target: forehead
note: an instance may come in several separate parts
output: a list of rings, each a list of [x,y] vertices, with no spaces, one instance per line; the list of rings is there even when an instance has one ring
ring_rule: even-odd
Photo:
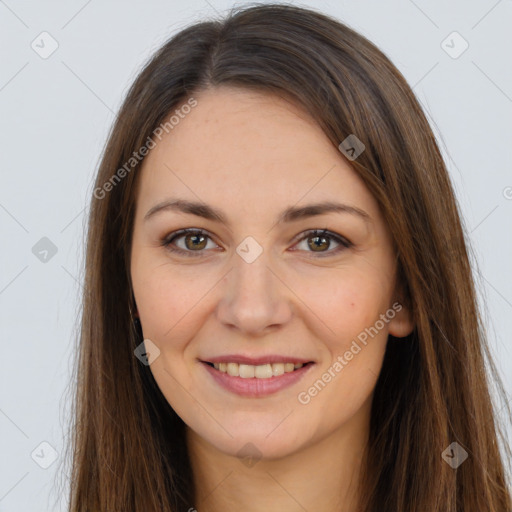
[[[186,114],[182,114],[177,122],[156,144],[143,162],[139,199],[147,208],[171,195],[221,205],[246,207],[249,203],[270,209],[274,203],[279,211],[283,205],[325,200],[343,200],[366,209],[370,215],[378,214],[373,198],[360,178],[311,117],[301,109],[288,101],[275,95],[240,89],[222,87],[201,92],[193,96],[198,104]]]

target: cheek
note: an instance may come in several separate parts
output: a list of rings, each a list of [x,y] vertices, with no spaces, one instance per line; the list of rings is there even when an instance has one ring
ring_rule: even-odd
[[[320,351],[324,352],[319,373],[321,382],[309,382],[304,384],[305,399],[315,403],[311,410],[318,408],[318,414],[322,414],[322,408],[334,403],[344,403],[342,407],[333,412],[331,419],[334,423],[345,419],[355,412],[368,397],[372,391],[381,368],[388,335],[388,324],[379,319],[386,311],[390,294],[390,286],[383,287],[382,279],[368,267],[340,269],[322,280],[316,279],[314,288],[310,286],[305,304],[316,315],[309,315],[311,322],[309,328],[321,342]],[[307,281],[303,281],[304,287],[301,293],[305,293]]]
[[[319,416],[325,415],[326,407],[331,411],[324,421],[332,427],[345,421],[355,413],[369,397],[374,387],[381,368],[388,335],[388,323],[382,321],[380,315],[386,312],[390,290],[388,286],[383,287],[382,280],[367,267],[359,269],[343,269],[333,278],[332,274],[323,283],[318,281],[310,294],[307,306],[319,316],[310,325],[311,330],[315,324],[318,339],[322,341],[327,356],[323,359],[318,374],[313,381],[305,383],[299,402],[306,405],[311,414]]]
[[[361,333],[374,324],[379,319],[379,315],[385,312],[389,299],[389,290],[382,287],[382,280],[366,269],[348,268],[335,273],[331,272],[323,277],[317,276],[313,282],[304,277],[299,294],[302,299],[305,307],[314,313],[307,316],[311,319],[310,329],[316,332],[318,338],[324,340],[333,356],[345,351],[347,345]],[[387,323],[384,330],[387,335]]]
[[[170,334],[177,319],[184,315],[189,302],[185,293],[175,281],[171,284],[168,279],[164,277],[162,273],[154,272],[148,274],[145,278],[139,281],[134,280],[134,292],[145,336],[151,339],[162,342],[166,338],[166,333]]]
[[[200,300],[215,283],[196,279],[166,264],[144,266],[141,260],[139,268],[136,264],[131,268],[134,293],[141,320],[144,338],[153,341],[160,350],[160,354],[151,365],[150,369],[157,384],[168,402],[180,417],[189,419],[195,415],[200,415],[201,411],[197,410],[196,404],[184,390],[188,390],[192,384],[191,377],[196,360],[186,356],[189,344],[202,324],[202,316],[205,302]]]
[[[177,356],[182,357],[188,345],[211,312],[209,306],[208,293],[213,291],[218,279],[213,272],[207,272],[200,276],[192,267],[182,268],[168,264],[149,265],[142,261],[132,266],[132,274],[133,288],[143,330],[144,337],[150,339],[155,342],[163,354],[172,354],[171,362]]]
[[[165,271],[166,266],[149,265],[141,258],[137,263],[132,264],[132,272],[133,290],[145,337],[154,340],[159,346],[166,337],[166,333],[170,334],[176,321],[185,314],[185,309],[190,309],[188,305],[187,289],[182,287],[179,281],[172,277],[169,271]]]

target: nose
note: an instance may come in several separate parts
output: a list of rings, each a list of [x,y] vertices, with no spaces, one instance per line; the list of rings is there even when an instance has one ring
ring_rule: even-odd
[[[287,286],[279,273],[272,269],[265,250],[256,260],[249,263],[237,254],[233,256],[234,266],[224,278],[223,296],[216,309],[217,318],[220,322],[232,329],[238,329],[243,335],[261,336],[286,324],[292,318],[292,300],[293,294]]]

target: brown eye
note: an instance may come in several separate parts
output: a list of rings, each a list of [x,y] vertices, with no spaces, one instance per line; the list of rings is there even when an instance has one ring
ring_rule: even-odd
[[[207,241],[207,237],[201,234],[187,234],[184,238],[186,248],[191,250],[204,249]]]
[[[316,253],[319,257],[333,255],[353,246],[353,244],[348,240],[341,236],[326,230],[318,231],[320,230],[314,230],[306,233],[304,237],[299,242],[297,245],[300,249],[310,253]],[[306,241],[306,249],[301,249],[299,245]]]
[[[329,237],[323,236],[315,236],[311,237],[311,236],[307,238],[308,242],[308,246],[315,252],[322,252],[330,246]]]
[[[213,247],[207,247],[209,240],[215,246],[212,248],[219,247],[211,241],[211,237],[201,230],[193,229],[186,229],[171,234],[161,241],[161,245],[171,252],[186,256],[200,256],[205,253],[204,249],[211,248]]]

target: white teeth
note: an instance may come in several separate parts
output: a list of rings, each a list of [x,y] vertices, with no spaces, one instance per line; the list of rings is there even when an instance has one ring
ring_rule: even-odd
[[[227,363],[227,373],[231,376],[239,376],[239,364],[237,363]]]
[[[255,367],[251,365],[240,364],[239,367],[239,376],[243,378],[251,378],[255,377]]]
[[[257,366],[244,364],[232,363],[214,363],[213,365],[215,369],[232,376],[244,378],[254,378],[265,379],[291,372],[302,367],[303,363],[269,363]]]
[[[255,367],[255,375],[253,375],[257,378],[264,379],[273,377],[272,376],[272,365],[270,364],[266,364],[264,365],[259,365]]]
[[[279,376],[283,374],[284,374],[284,363],[276,363],[272,364],[272,370],[273,376]]]

